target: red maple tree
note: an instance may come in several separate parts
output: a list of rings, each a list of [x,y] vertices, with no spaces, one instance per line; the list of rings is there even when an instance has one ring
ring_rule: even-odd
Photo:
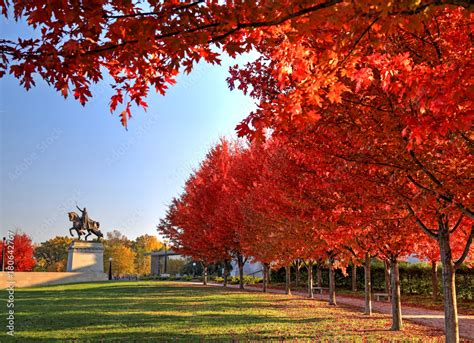
[[[11,243],[6,242],[4,247],[2,242],[0,242],[0,245],[5,255],[5,260],[4,262],[5,270],[10,270],[9,267],[12,266],[15,272],[31,271],[35,267],[36,263],[34,256],[34,249],[31,238],[27,234],[16,232],[10,242]],[[11,265],[7,262],[13,257],[13,265]]]

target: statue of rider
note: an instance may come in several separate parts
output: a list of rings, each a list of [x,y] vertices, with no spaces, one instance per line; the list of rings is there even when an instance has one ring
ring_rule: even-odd
[[[90,224],[88,215],[86,207],[85,206],[83,210],[76,205],[77,209],[81,212],[82,216],[81,217],[81,225],[84,230],[89,230],[90,228]]]

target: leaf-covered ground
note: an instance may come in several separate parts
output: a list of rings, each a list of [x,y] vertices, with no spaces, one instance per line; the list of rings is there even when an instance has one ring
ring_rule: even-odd
[[[443,295],[441,293],[437,301],[433,301],[431,295],[425,294],[402,294],[401,297],[402,308],[405,306],[412,306],[420,308],[443,311],[444,309]],[[464,315],[474,315],[474,300],[470,299],[464,299],[458,295],[457,301],[458,313]],[[350,290],[338,288],[336,291],[337,295],[342,295],[357,298],[364,299],[364,290],[359,290],[355,292]],[[285,290],[285,284],[283,283],[272,282],[269,288]],[[308,291],[304,282],[302,286],[296,287],[292,286],[292,290],[304,292]],[[251,286],[261,288],[263,284],[259,283]]]
[[[431,341],[435,342],[442,341],[442,332],[406,322],[404,331],[390,332],[390,317],[379,314],[368,317],[353,309],[341,307],[331,307],[324,302],[294,298],[283,295],[252,293],[173,282],[139,281],[135,282],[108,282],[41,287],[16,290],[15,296],[16,324],[16,341],[53,341],[57,340],[100,341],[163,341],[172,340],[191,341],[210,340],[227,341],[232,339],[241,340],[308,340],[323,339],[327,341]],[[10,341],[2,329],[0,342]]]

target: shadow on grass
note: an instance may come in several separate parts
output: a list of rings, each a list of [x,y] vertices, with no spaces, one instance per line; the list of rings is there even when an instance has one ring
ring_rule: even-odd
[[[232,333],[232,328],[237,326],[254,325],[262,326],[263,331],[258,333],[259,338],[264,337],[280,338],[271,334],[272,330],[265,331],[264,327],[291,323],[292,319],[266,313],[254,313],[256,308],[263,312],[274,304],[274,300],[258,298],[247,293],[229,292],[219,289],[162,284],[138,283],[117,283],[79,284],[63,286],[39,287],[17,290],[16,299],[16,332],[22,341],[60,338],[86,340],[124,340],[132,336],[135,341],[159,339],[177,339],[194,340],[205,335],[205,339],[244,339],[248,336],[243,333]]]
[[[317,328],[328,328],[325,337],[331,336],[331,323],[335,318],[323,312],[317,316],[302,316],[300,312],[318,308],[297,299],[290,299],[284,296],[242,292],[220,288],[203,287],[196,285],[175,284],[151,282],[115,282],[109,283],[80,284],[17,289],[15,306],[17,341],[53,341],[57,340],[92,341],[170,341],[175,339],[188,341],[217,340],[243,340],[256,339],[260,340],[300,339],[313,339]],[[337,320],[351,320],[353,316],[350,312],[340,316]],[[365,331],[382,332],[386,330],[367,327]],[[289,307],[293,308],[295,315],[289,315],[284,311]],[[5,335],[0,335],[0,342],[9,341]],[[299,326],[310,326],[312,330],[302,330]],[[387,318],[369,317],[372,321]],[[319,308],[323,308],[327,305],[319,303]],[[362,326],[359,332],[365,332]]]

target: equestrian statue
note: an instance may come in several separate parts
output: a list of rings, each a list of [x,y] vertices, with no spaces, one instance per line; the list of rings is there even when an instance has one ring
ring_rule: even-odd
[[[86,208],[82,209],[76,205],[77,209],[81,212],[81,217],[75,212],[68,212],[69,219],[73,224],[72,228],[69,229],[70,235],[74,237],[73,230],[75,230],[77,234],[79,241],[84,234],[85,236],[84,238],[87,242],[87,238],[93,233],[99,241],[103,237],[103,233],[99,230],[100,224],[99,222],[89,219],[88,213]]]

